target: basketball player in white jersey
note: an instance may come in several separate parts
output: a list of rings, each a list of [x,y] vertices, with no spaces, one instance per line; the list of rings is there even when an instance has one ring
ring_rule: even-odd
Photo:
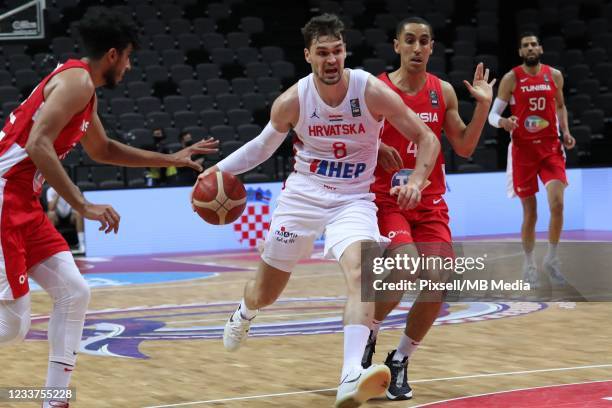
[[[288,179],[279,199],[265,243],[259,268],[255,278],[246,284],[243,300],[226,324],[224,335],[224,347],[231,352],[238,349],[247,336],[251,322],[258,310],[273,303],[281,294],[296,263],[311,252],[314,240],[325,232],[325,257],[338,260],[346,279],[348,291],[344,317],[344,363],[336,401],[336,407],[355,407],[386,390],[390,377],[389,368],[379,365],[362,369],[361,360],[370,332],[369,324],[373,316],[374,304],[361,302],[361,270],[360,243],[380,241],[373,195],[370,190],[378,152],[380,130],[385,118],[418,146],[415,169],[404,186],[393,188],[401,208],[412,208],[417,205],[440,148],[438,140],[426,125],[406,106],[398,95],[382,82],[365,71],[344,69],[346,50],[342,35],[343,25],[336,15],[325,14],[311,19],[302,30],[305,41],[305,58],[314,71],[279,96],[272,106],[271,120],[260,135],[204,173],[218,170],[235,174],[246,172],[268,159],[281,144],[291,128],[295,131],[299,140],[295,147],[295,171]]]

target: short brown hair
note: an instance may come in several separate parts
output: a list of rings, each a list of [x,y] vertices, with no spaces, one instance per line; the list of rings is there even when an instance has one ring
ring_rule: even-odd
[[[343,40],[344,23],[334,14],[325,13],[325,14],[311,18],[301,30],[304,38],[305,47],[309,49],[313,41],[322,36],[331,36]]]

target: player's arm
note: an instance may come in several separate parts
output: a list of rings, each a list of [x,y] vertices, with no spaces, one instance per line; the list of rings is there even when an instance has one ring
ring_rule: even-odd
[[[221,171],[230,173],[235,175],[249,171],[270,158],[273,154],[283,142],[287,134],[296,124],[299,119],[299,100],[297,88],[297,83],[278,97],[273,103],[271,111],[270,121],[258,136],[257,136],[227,157],[205,171],[200,177],[202,177],[214,171]]]
[[[365,98],[369,111],[378,119],[385,118],[407,139],[417,144],[416,162],[414,171],[410,177],[420,186],[424,184],[432,170],[440,150],[440,144],[435,135],[430,129],[411,109],[407,107],[399,96],[379,79],[371,76],[366,87]]]
[[[563,138],[563,141],[566,148],[571,149],[575,147],[575,139],[571,135],[569,128],[567,109],[564,100],[563,88],[564,84],[564,79],[562,73],[556,69],[552,69],[552,74],[556,87],[555,101],[556,105],[557,116],[559,119],[559,123]]]
[[[198,171],[202,171],[202,166],[198,163],[191,160],[191,156],[195,154],[205,154],[217,152],[218,141],[211,138],[206,139],[194,144],[193,145],[173,154],[165,154],[132,147],[111,139],[107,135],[97,113],[92,114],[92,121],[85,136],[80,140],[83,147],[92,160],[102,163],[120,166],[131,167],[190,167]]]
[[[492,88],[495,82],[495,78],[489,84],[488,80],[489,74],[489,69],[484,70],[483,64],[481,62],[477,67],[474,76],[473,83],[464,82],[470,93],[476,100],[476,104],[471,121],[466,125],[460,117],[458,107],[458,100],[454,89],[448,82],[442,81],[442,89],[446,105],[445,120],[443,126],[447,137],[455,152],[460,156],[467,158],[472,155],[477,145],[484,126],[486,122],[493,95]]]
[[[518,127],[517,117],[513,115],[508,118],[501,117],[510,100],[516,84],[516,78],[513,71],[508,71],[504,76],[500,82],[497,98],[495,100],[488,118],[490,124],[497,128],[503,128],[510,133]]]
[[[119,214],[109,205],[98,205],[87,202],[78,188],[70,179],[63,167],[56,153],[53,145],[58,136],[74,115],[82,111],[86,107],[94,93],[95,89],[88,72],[81,69],[69,69],[54,76],[47,84],[44,90],[45,102],[42,106],[34,123],[25,147],[28,155],[47,181],[55,190],[57,194],[65,199],[72,207],[86,218],[101,222],[100,229],[108,233],[112,231],[117,232],[120,220]]]

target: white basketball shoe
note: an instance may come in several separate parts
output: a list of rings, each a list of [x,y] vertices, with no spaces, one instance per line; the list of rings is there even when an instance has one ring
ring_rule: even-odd
[[[348,373],[342,380],[338,388],[335,408],[351,408],[358,407],[371,398],[378,397],[387,390],[391,377],[390,369],[384,365],[373,365],[366,369],[358,368]]]
[[[235,312],[230,317],[226,323],[224,330],[223,339],[224,346],[226,350],[232,352],[238,350],[242,344],[246,341],[251,324],[251,320],[243,318],[240,312],[240,305]]]

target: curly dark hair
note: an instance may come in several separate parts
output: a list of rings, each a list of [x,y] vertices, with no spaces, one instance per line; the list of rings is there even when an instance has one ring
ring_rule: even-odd
[[[313,41],[322,36],[331,36],[339,39],[343,39],[344,23],[336,16],[338,15],[326,13],[312,18],[311,18],[301,30],[304,38],[305,47],[309,49]]]
[[[95,59],[99,59],[109,50],[113,48],[121,52],[131,44],[134,49],[139,48],[138,31],[136,24],[128,17],[113,10],[103,7],[91,7],[87,11],[78,24],[78,30],[84,46],[87,56]]]

